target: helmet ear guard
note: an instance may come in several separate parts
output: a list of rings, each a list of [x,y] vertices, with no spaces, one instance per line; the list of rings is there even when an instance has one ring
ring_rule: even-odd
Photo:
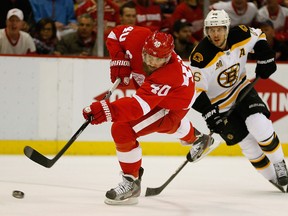
[[[204,35],[207,36],[208,36],[207,31],[207,27],[211,27],[222,26],[226,27],[227,34],[228,36],[230,25],[230,19],[227,13],[222,9],[223,10],[211,10],[207,15],[205,20],[204,21]]]
[[[169,62],[169,60],[174,49],[174,40],[171,34],[168,34],[161,32],[156,31],[147,37],[147,38],[143,47],[143,48],[142,52],[155,57],[160,58],[167,58]]]

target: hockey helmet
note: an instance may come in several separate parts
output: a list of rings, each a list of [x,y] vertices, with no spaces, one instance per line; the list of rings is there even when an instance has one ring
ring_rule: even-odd
[[[147,37],[147,38],[144,44],[143,49],[143,53],[147,53],[149,55],[160,58],[167,58],[169,62],[169,60],[174,49],[174,40],[172,36],[172,35],[161,32],[156,31]]]
[[[223,10],[211,10],[207,15],[205,20],[204,21],[204,35],[207,36],[207,27],[224,26],[226,27],[227,34],[227,36],[229,31],[230,25],[230,19],[227,13],[222,9]]]

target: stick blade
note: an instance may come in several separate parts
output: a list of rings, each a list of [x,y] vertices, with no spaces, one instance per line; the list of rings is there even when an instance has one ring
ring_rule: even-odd
[[[36,163],[37,163],[47,168],[50,168],[53,164],[53,162],[49,159],[44,156],[40,153],[31,147],[29,146],[25,146],[24,150],[24,154],[30,159]]]
[[[147,187],[145,195],[146,197],[150,196],[154,196],[158,195],[162,192],[163,188],[161,187],[155,188],[151,188]]]

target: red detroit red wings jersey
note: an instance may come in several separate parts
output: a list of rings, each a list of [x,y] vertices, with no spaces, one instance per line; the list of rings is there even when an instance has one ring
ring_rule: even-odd
[[[109,34],[107,42],[107,47],[112,58],[120,51],[126,53],[130,57],[131,69],[142,75],[144,79],[140,86],[136,91],[136,94],[131,98],[125,97],[111,103],[111,112],[113,121],[128,121],[137,119],[148,113],[157,106],[169,110],[185,110],[189,109],[194,101],[194,97],[195,87],[190,68],[183,63],[182,59],[173,52],[170,61],[164,66],[157,69],[149,76],[147,76],[142,67],[142,49],[147,36],[151,34],[151,31],[145,28],[136,26],[118,26]]]
[[[181,58],[174,53],[172,53],[171,59],[166,66],[160,68],[153,72],[150,76],[146,77],[145,82],[141,86],[136,92],[136,96],[138,96],[145,100],[149,105],[151,107],[159,106],[159,107],[168,109],[173,110],[179,110],[188,109],[192,106],[191,102],[194,95],[194,82],[192,78],[192,74],[189,67],[184,64]]]

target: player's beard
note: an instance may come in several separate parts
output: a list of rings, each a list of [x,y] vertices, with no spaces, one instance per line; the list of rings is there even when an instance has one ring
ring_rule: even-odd
[[[149,66],[143,61],[142,68],[143,66],[143,69],[147,75],[148,76],[149,76],[158,68],[154,68]]]

